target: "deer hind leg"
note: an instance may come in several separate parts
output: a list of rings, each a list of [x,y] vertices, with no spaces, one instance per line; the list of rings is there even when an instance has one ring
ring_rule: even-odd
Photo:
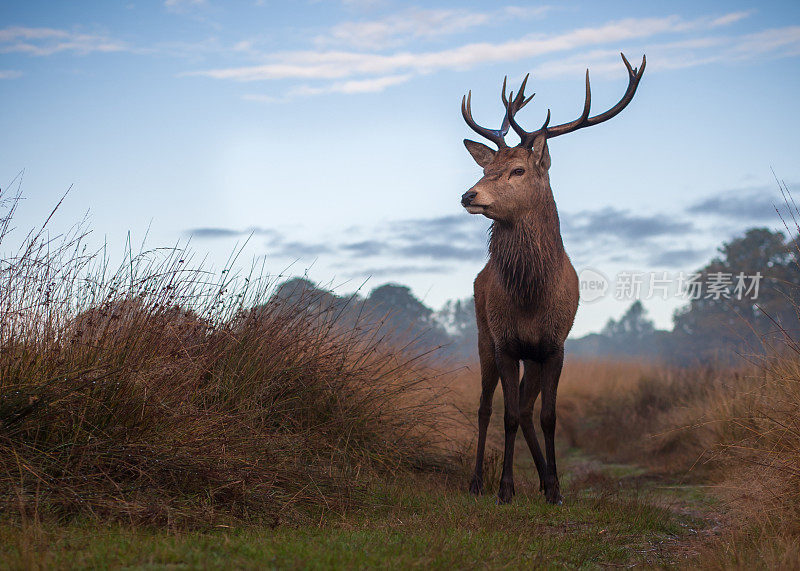
[[[500,377],[496,366],[493,343],[490,337],[479,330],[479,353],[481,368],[482,388],[478,413],[478,424],[479,428],[476,461],[475,468],[469,489],[472,494],[481,495],[484,490],[483,465],[487,431],[492,411],[492,404],[494,393]]]
[[[541,389],[542,396],[541,423],[544,436],[546,456],[545,485],[545,496],[548,502],[554,504],[560,504],[562,500],[557,473],[554,439],[556,423],[556,401],[557,389],[563,363],[564,352],[562,345],[542,364]]]
[[[509,503],[515,494],[513,475],[513,461],[515,441],[519,422],[519,360],[498,350],[496,357],[498,370],[500,375],[504,397],[505,413],[504,417],[505,435],[503,466],[498,497],[500,503]]]
[[[528,360],[524,362],[524,372],[522,381],[520,385],[520,427],[533,457],[539,478],[541,492],[545,491],[546,462],[539,444],[533,421],[533,408],[540,391],[542,369],[541,365],[533,361]]]

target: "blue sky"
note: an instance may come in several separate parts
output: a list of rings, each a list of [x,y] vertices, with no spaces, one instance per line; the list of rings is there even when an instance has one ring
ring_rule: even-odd
[[[498,93],[505,74],[513,85],[531,71],[530,91],[538,94],[518,118],[531,129],[539,126],[549,107],[555,124],[575,119],[583,106],[583,70],[591,68],[594,113],[612,106],[627,84],[620,50],[636,65],[646,53],[648,67],[633,103],[613,121],[553,140],[551,177],[567,249],[577,268],[591,267],[611,277],[622,271],[678,273],[702,266],[719,243],[754,225],[781,227],[772,205],[781,200],[771,169],[795,191],[800,180],[800,119],[796,110],[800,83],[800,5],[796,2],[573,2],[543,3],[435,2],[412,4],[381,0],[309,1],[305,2],[168,0],[157,2],[0,2],[0,185],[4,188],[24,168],[23,190],[27,199],[16,222],[21,229],[39,223],[69,185],[74,187],[54,224],[63,230],[89,210],[95,239],[121,249],[128,231],[154,245],[173,244],[190,236],[194,249],[219,264],[251,233],[244,257],[267,256],[267,267],[277,273],[288,267],[347,293],[369,278],[367,288],[389,281],[406,283],[431,306],[471,294],[471,281],[484,262],[487,221],[465,214],[458,199],[481,175],[460,141],[475,137],[460,118],[460,97],[471,88],[475,119],[492,127],[503,118]],[[607,298],[580,308],[574,333],[596,330],[631,302]],[[680,298],[644,300],[658,325],[667,326]]]

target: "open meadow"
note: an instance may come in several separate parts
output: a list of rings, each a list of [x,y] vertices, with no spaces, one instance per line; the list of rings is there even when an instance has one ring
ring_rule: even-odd
[[[55,242],[34,232],[2,269],[0,377],[0,485],[2,489],[0,564],[7,568],[153,567],[504,567],[680,566],[717,568],[798,566],[800,357],[789,339],[780,355],[738,367],[671,369],[654,363],[568,359],[560,384],[558,441],[564,505],[547,505],[538,488],[538,478],[522,438],[517,438],[517,496],[511,505],[496,505],[502,442],[502,396],[498,390],[487,458],[486,495],[476,498],[466,492],[475,446],[475,415],[480,383],[477,365],[441,365],[434,351],[395,346],[375,333],[381,318],[347,321],[345,307],[320,299],[270,297],[271,285],[258,275],[211,274],[191,265],[188,251],[141,252],[112,271],[100,256],[79,254],[82,234],[79,229]]]
[[[169,0],[90,2],[0,0],[0,482],[0,571],[67,569],[685,569],[800,570],[800,198],[800,112],[800,2],[793,0],[660,2],[385,0]]]

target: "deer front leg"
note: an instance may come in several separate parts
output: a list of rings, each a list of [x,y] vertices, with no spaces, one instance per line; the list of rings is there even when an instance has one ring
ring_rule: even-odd
[[[515,494],[513,475],[513,463],[515,440],[519,423],[519,361],[498,350],[496,358],[497,366],[502,384],[505,410],[504,418],[505,432],[505,438],[503,466],[498,497],[499,503],[509,503]]]
[[[488,427],[492,411],[492,403],[499,376],[495,362],[494,352],[491,340],[484,335],[479,334],[479,353],[481,368],[482,389],[478,414],[478,428],[479,428],[475,468],[469,489],[472,494],[479,495],[483,494],[484,485],[483,472],[484,454]]]
[[[539,478],[541,492],[545,492],[546,464],[536,433],[532,416],[534,405],[540,391],[542,368],[538,363],[527,359],[524,363],[524,372],[522,381],[520,385],[520,426],[535,463]]]
[[[557,389],[563,363],[563,347],[560,347],[543,365],[541,390],[542,394],[541,424],[545,442],[546,462],[545,479],[544,483],[546,500],[553,504],[561,504],[562,498],[557,473],[554,439],[556,423],[556,401]]]

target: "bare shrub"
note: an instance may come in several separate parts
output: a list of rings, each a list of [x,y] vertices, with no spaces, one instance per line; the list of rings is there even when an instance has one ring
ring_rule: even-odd
[[[417,353],[396,350],[357,327],[341,325],[341,314],[324,305],[312,310],[301,300],[269,300],[274,284],[261,270],[235,276],[229,267],[214,274],[191,262],[190,253],[182,249],[150,250],[131,255],[114,271],[103,252],[86,253],[83,225],[54,240],[43,227],[27,236],[15,255],[4,258],[0,270],[0,481],[1,509],[7,513],[43,512],[64,517],[76,515],[176,526],[242,521],[298,521],[320,511],[343,511],[359,502],[371,479],[406,470],[450,470],[450,459],[438,443],[441,400],[433,378],[437,375]],[[0,222],[0,244],[7,239],[16,201],[10,201]]]

